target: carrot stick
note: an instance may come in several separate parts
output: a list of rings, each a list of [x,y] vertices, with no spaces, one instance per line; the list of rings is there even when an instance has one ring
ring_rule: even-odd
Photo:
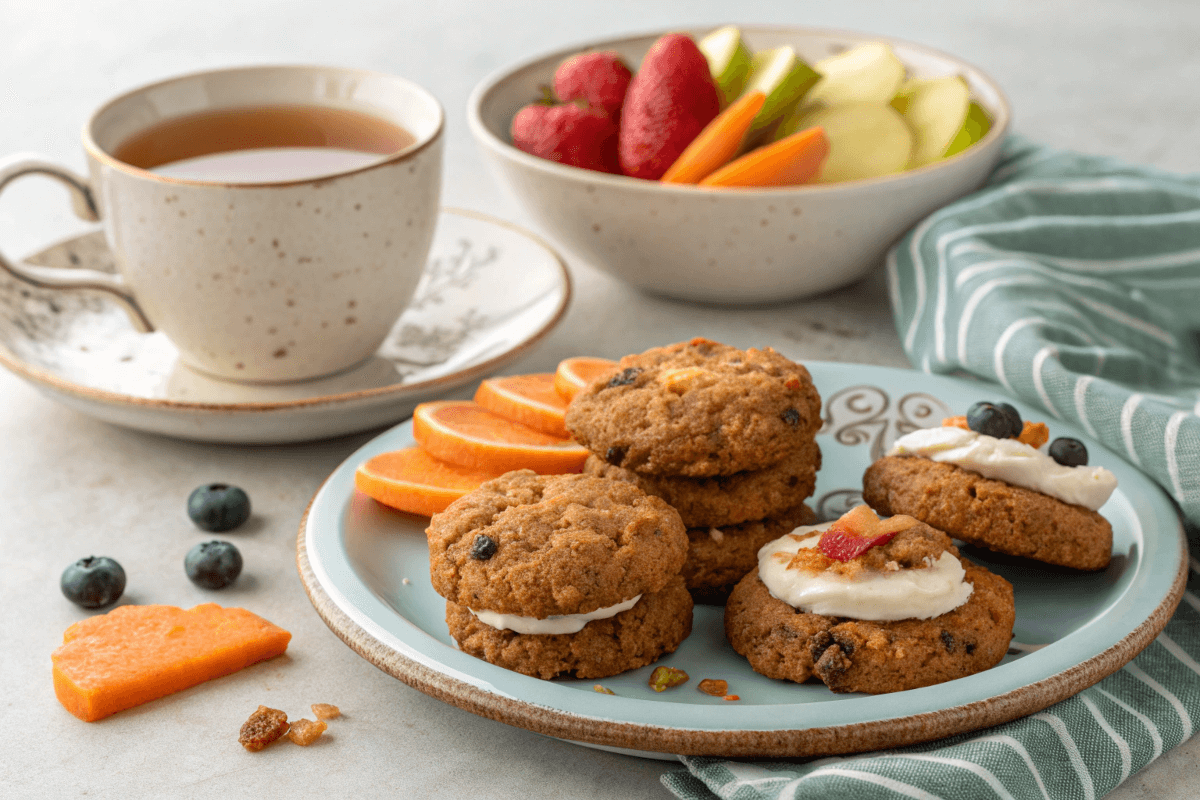
[[[761,92],[751,92],[741,97],[715,118],[700,132],[661,178],[663,183],[694,184],[726,164],[737,155],[753,120],[765,102],[765,94]]]
[[[701,180],[699,185],[719,187],[738,186],[787,186],[805,183],[816,175],[829,150],[829,143],[822,128],[814,127],[793,134],[772,144],[755,149]]]

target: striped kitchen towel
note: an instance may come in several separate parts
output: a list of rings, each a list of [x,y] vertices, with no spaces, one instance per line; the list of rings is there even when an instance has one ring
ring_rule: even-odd
[[[800,762],[750,763],[707,758],[682,758],[688,770],[663,775],[664,785],[687,800],[763,800],[779,798],[1005,798],[1024,799],[1098,798],[1169,749],[1190,738],[1200,721],[1200,519],[1200,178],[1172,175],[1103,158],[1052,150],[1013,137],[986,187],[926,218],[891,251],[886,265],[898,333],[912,363],[925,371],[970,376],[1001,384],[1012,394],[1082,428],[1149,474],[1178,502],[1190,524],[1191,571],[1184,601],[1162,634],[1131,663],[1094,686],[1042,712],[988,730],[899,750]]]

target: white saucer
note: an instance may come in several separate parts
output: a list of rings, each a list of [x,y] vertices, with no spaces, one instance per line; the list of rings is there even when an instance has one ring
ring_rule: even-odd
[[[283,385],[254,385],[225,382],[191,371],[178,363],[177,351],[162,333],[138,333],[115,298],[104,293],[45,291],[13,279],[0,279],[0,363],[47,395],[89,415],[117,425],[193,440],[250,444],[282,443],[324,438],[376,428],[408,417],[416,404],[476,380],[518,357],[554,328],[563,315],[571,295],[571,281],[563,258],[539,237],[512,224],[476,212],[447,208],[442,211],[426,270],[414,299],[374,357],[353,369],[324,379]],[[27,259],[30,263],[114,271],[113,259],[99,230],[56,244]]]

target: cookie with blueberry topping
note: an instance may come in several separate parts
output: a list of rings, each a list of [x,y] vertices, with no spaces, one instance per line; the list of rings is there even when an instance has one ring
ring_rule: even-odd
[[[820,398],[806,369],[769,348],[742,350],[705,339],[696,339],[621,358],[616,374],[593,383],[574,398],[566,413],[566,426],[580,443],[612,465],[644,474],[708,477],[769,468],[807,447],[821,424]]]

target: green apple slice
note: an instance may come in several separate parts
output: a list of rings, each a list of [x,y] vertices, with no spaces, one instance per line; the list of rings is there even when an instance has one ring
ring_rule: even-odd
[[[976,102],[971,101],[965,121],[944,155],[945,159],[955,155],[983,138],[989,131],[991,127],[991,120],[986,111]]]
[[[967,121],[970,103],[968,85],[959,75],[927,79],[911,79],[903,84],[897,94],[896,104],[904,109],[903,114],[914,135],[914,146],[910,167],[915,168],[934,162],[946,156]]]
[[[814,66],[822,77],[805,99],[805,105],[821,104],[829,106],[860,102],[886,104],[893,98],[904,79],[905,69],[888,44],[879,42],[871,42],[848,50],[838,55],[817,62]]]
[[[726,26],[709,33],[698,42],[698,47],[705,57],[721,97],[722,107],[726,107],[741,94],[750,70],[751,54],[742,39],[740,30],[735,26]]]
[[[780,124],[774,136],[781,138],[801,130],[817,126],[823,127],[829,142],[830,151],[815,182],[829,183],[877,177],[903,171],[908,164],[913,148],[914,137],[903,116],[888,104],[859,102],[827,107],[821,106],[799,109]]]
[[[751,125],[750,136],[762,130],[781,117],[803,98],[812,86],[818,82],[820,75],[798,56],[790,45],[756,53],[752,58],[749,76],[741,94],[760,91],[766,96],[763,106]]]

